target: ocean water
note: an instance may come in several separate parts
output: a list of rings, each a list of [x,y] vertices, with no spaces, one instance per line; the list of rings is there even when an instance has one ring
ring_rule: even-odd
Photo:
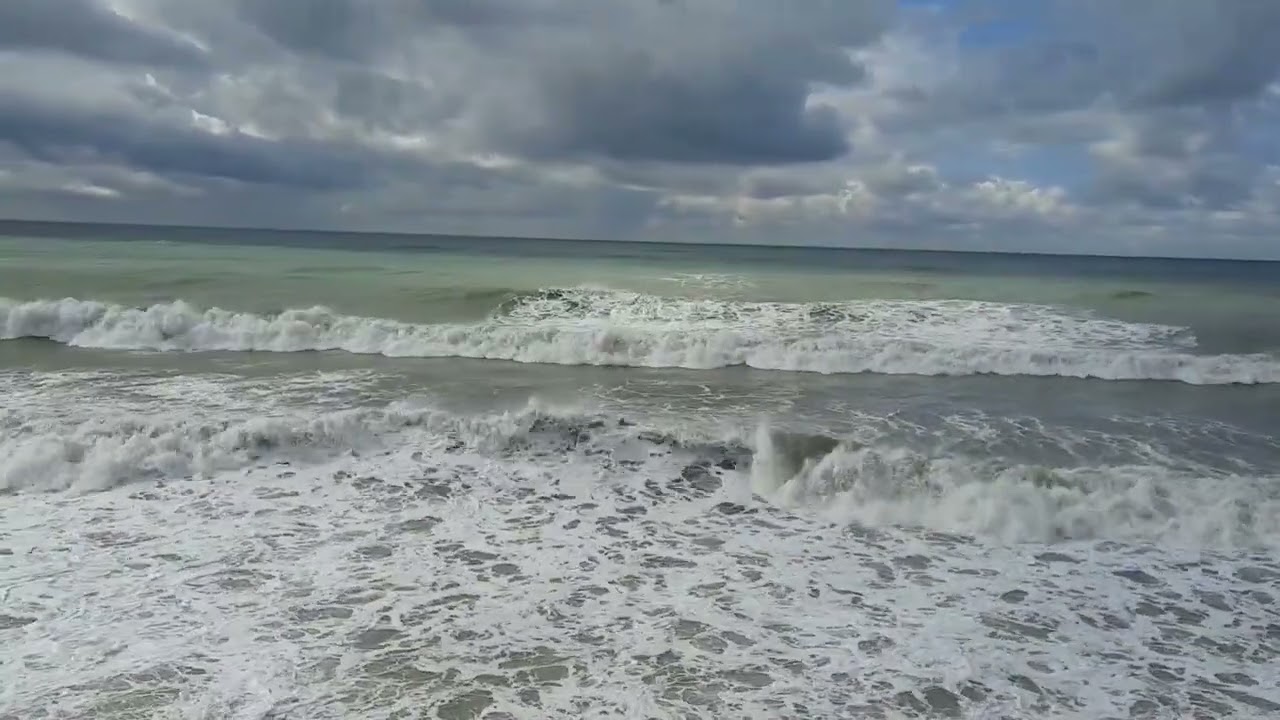
[[[1280,264],[352,235],[0,223],[0,718],[1280,718]]]

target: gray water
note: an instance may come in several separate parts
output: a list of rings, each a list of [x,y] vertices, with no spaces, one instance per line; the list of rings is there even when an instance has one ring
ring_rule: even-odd
[[[0,716],[27,717],[835,717],[1266,717],[1280,710],[1277,680],[1280,517],[1280,265],[1253,263],[353,235],[7,223],[0,234],[0,582],[9,589],[0,622],[0,672],[19,680],[0,690]]]

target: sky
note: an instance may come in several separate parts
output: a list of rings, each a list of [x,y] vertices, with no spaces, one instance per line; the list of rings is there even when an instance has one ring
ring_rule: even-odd
[[[228,0],[3,0],[0,4],[0,218],[558,237],[1280,259],[1280,1],[1266,0]]]

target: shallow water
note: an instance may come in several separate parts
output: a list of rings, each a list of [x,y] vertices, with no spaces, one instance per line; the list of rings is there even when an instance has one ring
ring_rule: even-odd
[[[1280,281],[1273,265],[575,244],[368,237],[355,252],[322,235],[164,236],[162,230],[78,229],[67,236],[0,238],[0,652],[0,718],[685,717],[1271,717],[1280,712],[1280,417],[1280,328],[1272,312]]]

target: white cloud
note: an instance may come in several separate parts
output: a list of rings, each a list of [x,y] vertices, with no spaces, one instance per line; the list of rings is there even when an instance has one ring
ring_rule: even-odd
[[[965,3],[913,8],[882,0],[796,4],[782,0],[633,3],[562,0],[335,0],[320,7],[310,0],[53,0],[0,6],[0,158],[7,165],[0,214],[93,219],[155,220],[514,234],[864,243],[1029,250],[1138,251],[1279,256],[1276,125],[1280,123],[1280,36],[1260,30],[1280,17],[1280,4],[1237,0],[1050,0],[1038,5],[1054,22],[978,46],[963,40]],[[1006,18],[1036,19],[1029,4],[996,3]]]
[[[995,177],[975,184],[958,192],[958,199],[963,202],[970,201],[985,211],[1002,218],[1033,218],[1047,221],[1071,216],[1076,212],[1061,187],[1037,187],[1025,181]]]
[[[63,185],[60,189],[71,194],[100,198],[118,198],[122,194],[116,189],[85,182],[73,182]]]

